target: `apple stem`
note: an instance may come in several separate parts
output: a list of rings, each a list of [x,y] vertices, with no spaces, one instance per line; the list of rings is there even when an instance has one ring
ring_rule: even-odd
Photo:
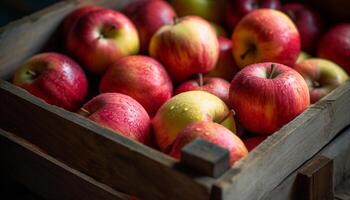
[[[203,78],[203,74],[201,73],[199,73],[198,76],[198,83],[201,88],[204,84]]]
[[[218,123],[220,124],[230,117],[235,115],[236,114],[234,110],[232,109],[230,110],[229,110],[227,114],[222,118],[224,119],[221,119]]]
[[[86,117],[90,115],[91,113],[87,110],[83,108],[80,108],[78,112],[77,111],[78,114],[83,116]]]
[[[269,79],[272,79],[274,77],[275,69],[275,67],[276,69],[275,64],[271,64],[271,70],[269,75]]]
[[[248,49],[240,56],[240,57],[243,61],[247,55],[254,51],[256,50],[254,49],[256,49],[254,45],[250,45]]]

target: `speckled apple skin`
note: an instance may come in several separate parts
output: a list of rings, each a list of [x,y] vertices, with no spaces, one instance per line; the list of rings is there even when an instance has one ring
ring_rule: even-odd
[[[187,92],[181,93],[173,97],[160,107],[152,121],[156,140],[158,145],[162,151],[166,151],[174,141],[179,132],[190,123],[198,121],[210,121],[219,122],[227,116],[230,111],[224,102],[216,96],[204,91],[191,91]],[[234,118],[231,116],[221,123],[223,125],[235,133],[235,125]]]
[[[14,84],[23,88],[32,94],[46,101],[47,103],[59,106],[68,110],[73,111],[79,108],[84,101],[88,90],[88,81],[84,72],[76,62],[67,56],[56,53],[42,53],[34,56],[27,60],[16,72],[14,78]],[[33,80],[29,79],[28,69],[41,74]]]
[[[173,92],[173,88],[171,80],[165,69],[159,62],[152,58],[147,56],[127,56],[120,59],[115,63],[111,65],[103,76],[100,83],[100,93],[111,92],[116,92],[125,94],[130,96],[139,102],[144,107],[152,118],[162,104],[172,97]]]
[[[240,21],[236,27],[232,36],[232,47],[235,60],[238,66],[242,68],[250,64],[264,62],[274,62],[283,64],[288,66],[293,67],[299,55],[301,46],[299,33],[296,27],[289,17],[282,12],[270,9],[260,9],[251,12]],[[253,53],[248,54],[245,58],[241,57],[247,50],[250,45],[255,45],[256,49]]]
[[[230,103],[236,114],[236,116],[241,124],[248,130],[257,134],[264,135],[269,135],[273,133],[289,122],[305,110],[309,106],[310,102],[308,87],[305,81],[301,75],[293,69],[284,65],[275,63],[275,73],[278,75],[272,79],[268,79],[267,76],[271,70],[271,63],[259,63],[257,64],[249,65],[241,70],[232,81],[229,95]]]
[[[230,164],[233,165],[237,161],[248,154],[248,151],[241,139],[228,129],[221,125],[213,122],[201,121],[199,122],[195,122],[185,127],[178,135],[173,145],[171,150],[170,155],[175,158],[180,159],[181,155],[181,149],[186,145],[198,138],[205,140],[226,149],[230,152]]]
[[[325,34],[322,38],[319,44],[318,51],[317,56],[318,54],[318,57],[324,58],[332,61],[344,68],[347,73],[350,74],[350,23],[346,23],[348,24],[339,24],[334,27]]]
[[[151,133],[150,129],[151,127],[151,121],[146,111],[137,101],[130,97],[126,95],[118,93],[105,93],[97,96],[92,99],[83,106],[79,113],[85,116],[89,119],[95,122],[104,127],[111,129],[117,133],[140,142],[146,144],[150,143]]]
[[[194,16],[189,16],[187,17],[179,18],[175,24],[171,25],[166,25],[160,28],[153,36],[150,43],[149,51],[150,55],[162,63],[169,73],[173,81],[178,83],[187,79],[192,75],[200,73],[206,73],[213,69],[218,59],[219,51],[219,47],[216,34],[210,24],[202,18]]]

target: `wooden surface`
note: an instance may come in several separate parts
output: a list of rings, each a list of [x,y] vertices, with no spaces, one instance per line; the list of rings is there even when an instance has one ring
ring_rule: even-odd
[[[350,200],[350,176],[349,179],[341,184],[337,187],[336,186],[335,193],[335,199],[338,200]]]
[[[214,188],[215,194],[215,198],[222,199],[229,199],[239,194],[241,200],[261,199],[277,186],[302,164],[314,155],[328,143],[346,126],[350,124],[350,81],[347,82],[336,89],[330,94],[317,103],[273,135],[269,137],[246,157],[240,161],[229,171],[224,174],[217,182]]]
[[[26,141],[10,133],[4,131],[0,128],[0,159],[2,164],[1,173],[4,173],[11,178],[21,183],[36,193],[47,199],[59,200],[66,199],[82,199],[101,200],[99,199],[111,200],[126,199],[127,196],[119,193],[112,189],[73,169],[52,157],[47,155],[39,149]]]
[[[299,169],[296,181],[296,194],[297,199],[302,200],[333,200],[334,196],[333,185],[333,160],[328,158],[324,156],[317,156],[309,161]]]

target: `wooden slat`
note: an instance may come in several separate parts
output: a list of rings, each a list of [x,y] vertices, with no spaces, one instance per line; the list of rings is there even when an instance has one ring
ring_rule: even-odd
[[[237,163],[232,169],[219,179],[214,188],[215,193],[214,197],[220,199],[230,199],[234,197],[238,194],[241,200],[260,199],[266,195],[291,173],[295,170],[303,163],[309,159],[330,141],[331,141],[338,132],[350,123],[350,81],[347,82],[336,89],[330,94],[314,105],[280,130],[270,137],[247,156]]]
[[[340,200],[350,200],[350,177],[348,177],[349,179],[341,184],[337,187],[336,186],[335,193],[335,197]]]
[[[0,81],[0,127],[6,130],[17,134],[46,151],[50,155],[62,161],[73,168],[92,177],[98,181],[125,193],[135,195],[147,199],[204,199],[209,198],[209,191],[207,187],[193,180],[188,176],[174,169],[178,162],[162,153],[103,128],[92,122],[78,115],[47,104],[23,90],[5,81]],[[203,179],[198,176],[199,182]]]
[[[59,200],[66,199],[86,199],[97,200],[101,199],[110,200],[126,199],[128,196],[119,193],[114,190],[71,168],[61,162],[50,156],[49,156],[36,147],[24,140],[12,134],[0,129],[0,148],[1,172],[21,183],[38,194],[47,199]]]

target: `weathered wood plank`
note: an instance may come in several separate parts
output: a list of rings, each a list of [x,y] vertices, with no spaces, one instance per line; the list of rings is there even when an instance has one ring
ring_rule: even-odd
[[[91,178],[69,167],[61,162],[50,156],[49,156],[36,147],[24,140],[10,133],[4,131],[0,128],[0,156],[2,173],[6,173],[11,178],[16,180],[43,197],[47,199],[59,200],[66,199],[88,199],[95,200],[104,199],[108,200],[125,199],[129,197],[116,191],[107,186],[97,182]]]
[[[337,199],[342,200],[350,200],[350,176],[349,179],[343,183],[341,184],[337,187],[336,187],[335,191],[335,195]]]
[[[190,177],[174,169],[178,162],[165,154],[124,137],[99,126],[91,121],[80,116],[57,107],[49,105],[25,91],[5,81],[0,81],[0,127],[6,130],[17,134],[46,151],[50,155],[62,161],[73,168],[82,172],[90,176],[100,182],[110,186],[115,189],[122,192],[135,195],[147,199],[205,199],[209,198],[209,189],[203,185],[195,181]],[[199,181],[203,180],[200,176]]]
[[[229,199],[238,194],[241,200],[260,199],[274,188],[292,172],[318,152],[323,147],[332,140],[337,133],[346,126],[350,124],[350,81],[347,82],[336,89],[330,94],[314,105],[280,130],[271,136],[247,156],[240,161],[229,171],[219,179],[214,188],[216,198],[223,199]]]

